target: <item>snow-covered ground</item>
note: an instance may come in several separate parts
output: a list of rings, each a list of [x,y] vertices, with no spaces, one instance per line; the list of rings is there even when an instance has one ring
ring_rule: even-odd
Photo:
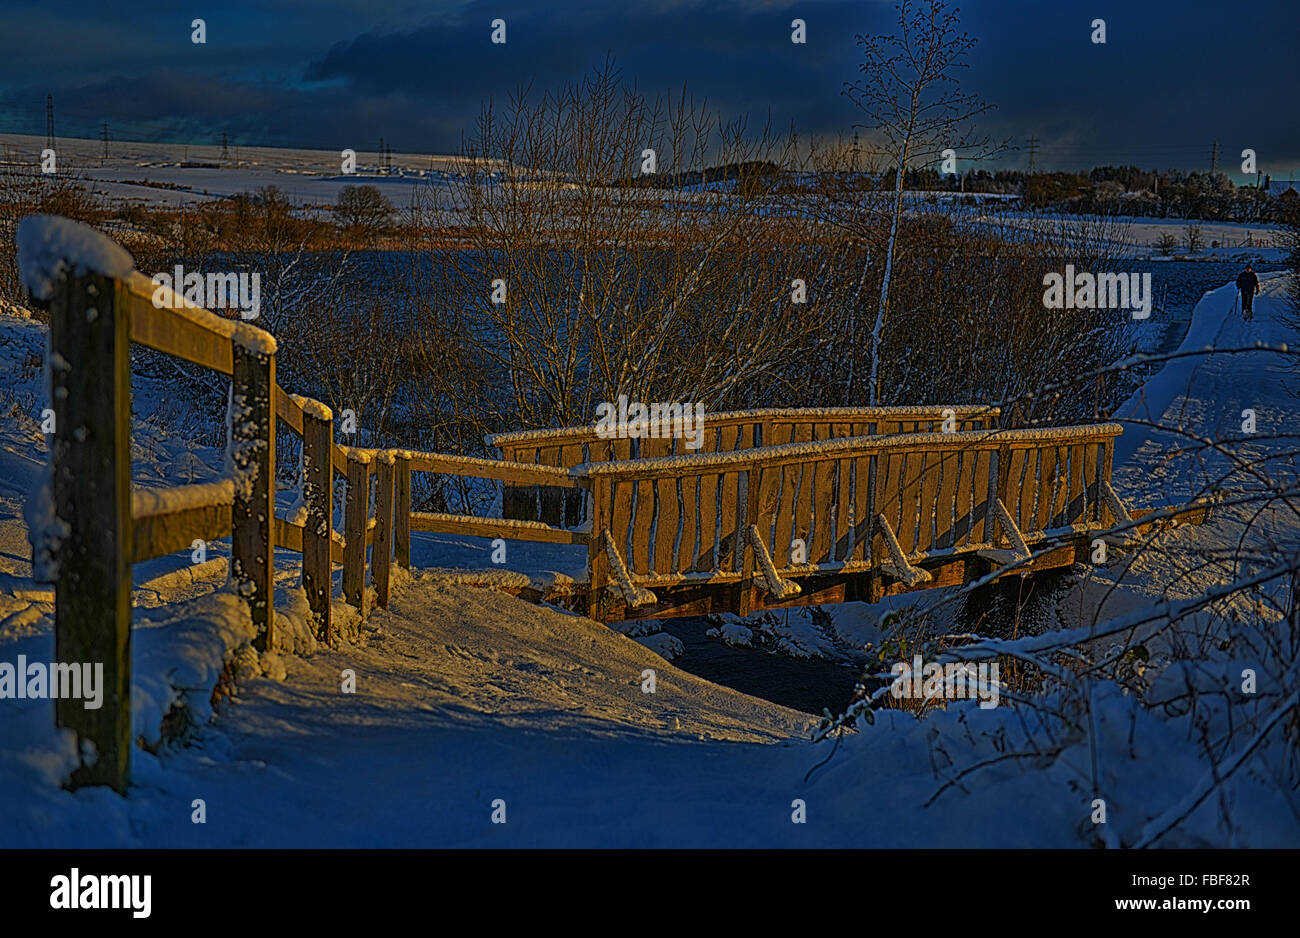
[[[1195,667],[1172,663],[1173,649],[1152,643],[1148,695],[1172,704],[1148,710],[1115,683],[1096,682],[1081,720],[1078,698],[1058,691],[1032,705],[1009,701],[989,711],[963,700],[920,720],[901,710],[881,710],[838,742],[812,743],[813,718],[687,675],[633,638],[580,617],[428,575],[397,576],[391,606],[337,647],[318,648],[299,630],[287,629],[293,646],[260,658],[243,648],[248,624],[222,586],[219,557],[206,576],[190,577],[188,555],[139,566],[135,643],[137,730],[152,742],[169,707],[184,701],[194,722],[189,745],[134,752],[134,785],[126,799],[105,790],[65,791],[58,785],[74,759],[70,740],[54,730],[51,701],[0,700],[0,846],[1082,846],[1093,845],[1300,846],[1300,799],[1287,786],[1287,745],[1277,745],[1275,663],[1240,652],[1260,670],[1261,702],[1234,711],[1246,724],[1228,754],[1266,730],[1229,779],[1206,796],[1204,740],[1224,717],[1212,702],[1180,710],[1179,687],[1236,673],[1235,646]],[[38,478],[45,445],[38,426],[43,328],[27,319],[0,315],[0,661],[51,660],[52,618],[49,590],[32,583],[21,506]],[[1181,527],[1143,554],[1122,553],[1072,586],[1059,604],[1063,625],[1133,613],[1239,579],[1295,547],[1298,527],[1288,508],[1276,506],[1248,531],[1245,559],[1226,556],[1251,517],[1228,506],[1203,527]],[[1181,425],[1198,434],[1237,438],[1244,408],[1257,413],[1259,454],[1290,452],[1280,434],[1300,432],[1293,402],[1297,375],[1284,357],[1255,352],[1171,363],[1120,416]],[[1220,475],[1221,454],[1181,455],[1170,438],[1130,424],[1115,488],[1134,504],[1163,504],[1201,489],[1203,477]],[[1209,294],[1196,308],[1187,343],[1229,347],[1291,340],[1280,278],[1267,278],[1253,324],[1231,319],[1227,291]],[[135,454],[139,479],[174,477],[182,461],[217,471],[218,453],[185,447],[148,409],[166,400],[165,388],[138,380]],[[416,546],[416,565],[486,566],[484,544],[446,537]],[[1228,609],[1243,637],[1284,628],[1269,611],[1243,599]],[[830,608],[840,634],[872,637],[880,610],[857,605]],[[293,622],[302,614],[292,555],[283,556],[278,611]],[[208,695],[224,657],[235,661],[237,698],[210,711]],[[519,552],[515,568],[564,569],[556,554]],[[1295,481],[1295,458],[1276,457],[1270,470]],[[743,622],[721,623],[719,637],[744,641]],[[1107,802],[1107,825],[1091,822],[1097,793]],[[195,798],[206,803],[206,824],[192,823]],[[497,798],[505,802],[506,824],[491,822]],[[646,670],[655,671],[655,693],[645,693]],[[801,800],[807,823],[791,823]],[[356,693],[343,691],[350,670]]]

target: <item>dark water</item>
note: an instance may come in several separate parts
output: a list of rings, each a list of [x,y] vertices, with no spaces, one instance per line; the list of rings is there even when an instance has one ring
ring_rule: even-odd
[[[845,660],[833,660],[821,658],[802,659],[745,647],[730,647],[715,639],[706,637],[706,631],[714,626],[704,618],[664,619],[661,630],[679,638],[686,650],[674,660],[672,665],[706,680],[794,709],[818,715],[826,708],[834,714],[842,713],[852,699],[853,689],[863,669],[863,662],[849,649],[845,649]]]

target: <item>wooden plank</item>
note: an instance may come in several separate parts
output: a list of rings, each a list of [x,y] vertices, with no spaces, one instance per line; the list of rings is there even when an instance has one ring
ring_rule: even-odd
[[[330,458],[333,431],[332,420],[323,420],[311,414],[304,414],[303,457],[304,471],[303,492],[307,518],[302,540],[303,566],[303,586],[315,624],[316,638],[328,642],[332,633],[331,597],[332,593],[333,515],[333,464]]]
[[[1084,520],[1085,500],[1084,451],[1085,447],[1082,443],[1070,446],[1070,470],[1069,499],[1067,507],[1067,524],[1080,523]]]
[[[752,528],[757,530],[760,538],[766,541],[771,527],[772,515],[779,497],[778,489],[782,473],[780,469],[755,466],[748,470],[745,526],[743,531],[747,532]],[[754,588],[755,550],[745,533],[742,543],[741,578],[737,606],[739,615],[747,615],[753,607],[755,592]],[[764,425],[763,432],[768,433],[769,425]]]
[[[121,295],[128,309],[131,341],[227,375],[232,374],[233,362],[231,339],[238,324],[201,309],[190,307],[176,309],[166,306],[159,308],[153,302],[155,288],[150,280],[137,272],[128,277]]]
[[[1035,531],[1044,531],[1050,527],[1056,484],[1056,448],[1052,446],[1045,446],[1040,450],[1039,465],[1039,475],[1037,489],[1037,509],[1035,523],[1031,528]]]
[[[441,513],[412,513],[409,518],[412,531],[454,534],[520,540],[534,542],[568,544],[588,544],[589,538],[587,533],[549,526],[538,522],[512,522],[501,519],[483,518],[472,516]]]
[[[253,645],[260,651],[274,650],[274,575],[273,536],[276,424],[274,390],[276,386],[275,355],[261,344],[261,331],[241,324],[235,333],[232,383],[234,399],[244,409],[232,422],[231,456],[237,473],[251,475],[251,484],[244,488],[237,486],[232,511],[231,580],[248,603],[254,627],[258,630]]]
[[[1112,437],[1101,444],[1101,463],[1099,467],[1099,482],[1109,483],[1112,476],[1114,441]],[[1110,525],[1116,524],[1120,521],[1114,514],[1109,505],[1102,496],[1100,487],[1098,491],[1099,517],[1103,524]]]
[[[850,536],[851,542],[851,551],[846,559],[854,561],[868,560],[870,556],[871,534],[873,518],[871,485],[872,479],[872,465],[876,457],[872,456],[863,456],[852,460],[852,499]]]
[[[906,453],[896,450],[883,452],[878,458],[877,511],[884,516],[896,535],[899,535],[900,520],[903,492],[903,476],[906,459]],[[877,536],[873,541],[873,557],[884,557],[883,553],[876,553],[876,548],[883,548],[883,542]]]
[[[548,485],[541,485],[538,490],[539,508],[536,520],[552,526],[563,526],[566,508],[565,492],[562,488]],[[538,451],[538,465],[563,469],[564,446],[541,446]]]
[[[1052,460],[1056,468],[1056,486],[1053,491],[1052,502],[1052,527],[1061,527],[1066,525],[1066,505],[1070,505],[1070,447],[1058,446],[1056,450],[1056,459]]]
[[[739,501],[740,472],[732,470],[713,477],[718,490],[720,527],[718,534],[718,568],[724,570],[735,570],[736,542],[743,529]],[[713,528],[710,528],[710,537],[713,538]]]
[[[640,440],[640,458],[657,458],[671,455],[672,437],[647,437]]]
[[[663,573],[674,572],[678,569],[676,545],[678,534],[678,523],[682,512],[679,506],[678,483],[677,478],[661,478],[655,482],[657,509],[658,518],[654,532],[653,561],[651,568],[652,572]]]
[[[345,601],[360,612],[363,620],[367,617],[365,581],[366,567],[365,543],[369,510],[369,478],[368,465],[355,455],[349,456],[347,472],[347,492],[345,504],[345,539],[343,580],[342,587]]]
[[[631,530],[631,522],[635,483],[616,478],[612,480],[610,518],[609,528],[615,548],[625,560],[628,554]]]
[[[371,554],[371,569],[376,591],[376,601],[381,608],[388,608],[390,588],[390,573],[392,561],[392,540],[394,509],[395,461],[391,458],[381,458],[377,462],[377,474],[375,516]]]
[[[834,512],[836,504],[836,494],[835,485],[837,462],[830,460],[820,460],[815,464],[811,497],[813,516],[813,531],[809,552],[810,561],[816,563],[832,561]],[[828,424],[827,433],[831,432]]]
[[[1102,444],[1098,443],[1087,443],[1084,448],[1084,469],[1085,495],[1087,504],[1086,517],[1090,522],[1101,522],[1099,481],[1100,477],[1101,463],[1100,459]]]
[[[794,516],[801,465],[795,462],[781,468],[781,489],[775,513],[775,531],[770,553],[774,564],[779,570],[789,565],[790,550],[795,521]]]
[[[683,518],[677,569],[683,572],[693,570],[697,555],[696,543],[698,527],[699,501],[697,476],[684,476],[679,480]]]
[[[295,432],[300,437],[304,434],[304,418],[305,414],[302,408],[293,398],[277,385],[275,389],[276,410],[278,419]]]
[[[652,571],[650,546],[654,513],[654,479],[644,479],[636,482],[635,507],[630,553],[626,560],[629,571],[638,574],[648,574]]]
[[[218,503],[191,505],[183,508],[135,513],[132,519],[132,541],[130,556],[131,563],[138,563],[174,552],[193,550],[193,540],[211,541],[227,537],[231,528],[231,500]],[[181,490],[213,489],[212,485],[178,486]]]
[[[1007,460],[999,469],[999,497],[1011,518],[1019,525],[1023,524],[1020,509],[1022,486],[1026,462],[1026,451],[1022,448],[1004,448],[1003,452]],[[1002,539],[998,542],[1003,545],[1009,543],[1005,538],[1005,533],[998,527]]]
[[[408,570],[411,564],[411,541],[410,537],[411,497],[410,472],[409,462],[403,455],[397,455],[395,462],[394,517],[394,552],[398,564]]]
[[[922,451],[906,452],[903,474],[899,524],[895,530],[904,553],[909,555],[920,549],[921,538],[917,535],[919,528],[923,525],[929,524],[929,514],[925,509],[922,498],[926,471],[927,452]]]
[[[1023,535],[1032,532],[1036,521],[1036,504],[1038,463],[1042,449],[1041,447],[1027,450],[1015,450],[1023,455],[1023,470],[1017,500],[1017,509],[1011,513]]]
[[[938,470],[939,480],[935,498],[935,529],[934,548],[946,549],[954,547],[954,525],[958,478],[960,474],[959,451],[954,448],[942,452],[939,457],[940,463]]]
[[[729,569],[728,563],[735,563],[735,546],[743,531],[736,528],[738,491],[740,491],[740,474],[733,472],[724,474],[708,473],[699,476],[699,547],[695,554],[694,571]]]
[[[973,495],[975,502],[972,508],[973,527],[970,538],[972,543],[990,543],[993,539],[993,531],[989,526],[992,507],[991,500],[996,494],[999,472],[998,462],[1002,455],[997,449],[980,449],[975,464]]]
[[[608,558],[604,536],[610,524],[611,497],[613,485],[612,480],[597,478],[591,481],[591,512],[592,516],[591,533],[588,543],[588,588],[587,611],[589,617],[602,621],[602,607],[609,574]]]
[[[511,465],[512,474],[507,478],[499,478],[503,482],[502,501],[502,518],[514,520],[538,520],[540,490],[537,483],[537,476],[518,472],[520,465],[534,465],[537,459],[537,447],[530,445],[515,445],[510,448],[509,458],[515,465]],[[410,463],[411,470],[443,472],[444,462],[434,454],[412,453]]]
[[[53,702],[56,724],[74,731],[79,745],[92,742],[98,754],[93,764],[82,764],[72,773],[71,785],[106,785],[126,794],[132,745],[131,684],[131,472],[130,308],[124,288],[99,275],[66,276],[58,281],[49,309],[50,378],[56,424],[51,454],[53,513],[67,525],[60,543],[39,545],[35,572],[56,563],[54,660],[78,668],[87,661],[103,666],[100,707],[90,710],[82,699],[61,695]]]
[[[726,425],[718,428],[716,450],[718,452],[732,452],[736,450],[741,433],[741,427],[737,425]]]
[[[497,480],[524,486],[539,485],[550,487],[575,489],[580,487],[580,479],[563,467],[504,462],[490,459],[411,452],[409,456],[411,469],[448,475]],[[563,459],[561,454],[552,454],[552,459]]]
[[[570,476],[565,479],[563,487],[568,490],[561,493],[562,513],[561,523],[566,527],[578,527],[583,521],[587,493],[578,487],[576,477]],[[560,460],[561,468],[568,470],[584,462],[583,449],[582,444],[571,444],[562,448]]]
[[[795,518],[791,538],[803,541],[805,558],[809,558],[812,539],[813,492],[815,477],[815,463],[810,462],[799,464],[798,482],[795,506]],[[813,429],[810,424],[809,429]]]
[[[840,459],[835,462],[834,488],[835,492],[834,515],[834,542],[831,549],[831,559],[840,561],[849,559],[852,549],[852,531],[851,522],[853,510],[852,499],[852,483],[853,461],[849,459]]]
[[[957,452],[958,466],[957,482],[954,494],[954,519],[951,543],[947,546],[964,547],[973,541],[972,532],[974,522],[973,507],[976,502],[974,495],[976,465],[980,455],[978,450],[968,448]]]

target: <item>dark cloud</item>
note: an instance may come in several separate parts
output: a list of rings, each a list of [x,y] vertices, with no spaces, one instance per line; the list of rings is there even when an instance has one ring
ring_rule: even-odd
[[[101,120],[178,141],[227,129],[246,145],[371,146],[381,134],[401,150],[453,150],[485,98],[501,99],[523,83],[542,88],[577,77],[610,54],[646,93],[688,86],[727,116],[749,115],[821,134],[843,132],[859,117],[839,91],[855,75],[859,55],[852,36],[891,29],[894,11],[879,0],[804,0],[798,3],[691,0],[639,3],[477,0],[433,11],[409,0],[335,0],[325,3],[231,0],[212,14],[208,47],[186,47],[183,16],[170,5],[141,6],[136,23],[86,0],[68,0],[56,10],[28,3],[12,21],[30,37],[0,39],[0,130],[41,133],[45,92],[53,90],[66,132],[93,136]],[[962,8],[963,27],[980,40],[964,82],[999,108],[987,121],[988,130],[1021,145],[1030,133],[1040,138],[1039,165],[1076,166],[1102,162],[1204,166],[1212,140],[1227,155],[1253,146],[1267,169],[1292,169],[1300,152],[1300,131],[1286,97],[1296,84],[1295,27],[1291,0],[1258,0],[1243,17],[1210,0],[1085,4],[976,0]],[[808,45],[789,43],[790,19],[807,20]],[[1088,37],[1094,17],[1107,20],[1107,44],[1095,46]],[[507,20],[507,45],[489,43],[490,21]],[[116,35],[130,54],[103,54]],[[54,52],[40,49],[55,34],[68,37]]]

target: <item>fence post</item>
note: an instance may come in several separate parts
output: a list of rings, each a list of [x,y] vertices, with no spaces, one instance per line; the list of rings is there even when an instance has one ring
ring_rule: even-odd
[[[591,495],[591,521],[588,539],[588,588],[587,617],[598,621],[604,621],[601,617],[601,598],[608,584],[608,560],[604,530],[610,525],[612,484],[606,476],[587,476],[585,484]]]
[[[363,620],[367,613],[365,602],[366,540],[369,507],[369,464],[349,448],[347,456],[347,493],[345,505],[345,536],[343,582],[343,592],[345,600],[360,612]]]
[[[303,445],[304,449],[304,498],[307,510],[307,519],[303,537],[303,582],[309,606],[316,620],[316,635],[319,640],[328,641],[331,636],[332,565],[331,560],[333,512],[332,415],[327,410],[320,416],[304,411]]]
[[[736,550],[740,552],[740,563],[741,577],[736,607],[739,615],[746,616],[752,611],[752,600],[754,589],[754,567],[755,559],[754,548],[749,539],[750,528],[757,524],[762,506],[760,504],[760,493],[763,469],[756,461],[746,469],[746,501],[745,520],[743,529],[737,532]],[[763,445],[767,447],[771,431],[771,421],[764,421],[763,428],[764,437]]]
[[[74,786],[105,784],[124,794],[128,785],[131,743],[131,561],[130,430],[131,406],[128,305],[113,279],[91,275],[61,279],[51,300],[49,337],[55,430],[51,453],[53,521],[63,526],[54,558],[47,555],[50,545],[34,546],[34,556],[55,561],[55,661],[61,664],[103,666],[101,708],[86,709],[84,700],[60,695],[55,703],[56,725],[74,730],[80,742],[92,741],[98,754],[94,764],[77,767],[70,780]]]
[[[379,455],[377,474],[376,505],[375,509],[376,519],[375,534],[371,558],[372,575],[375,585],[378,605],[386,609],[389,601],[394,505],[395,460],[392,452],[385,452]]]
[[[231,457],[233,468],[242,481],[237,483],[232,510],[232,539],[231,578],[248,603],[253,623],[257,631],[253,646],[260,651],[274,650],[274,563],[275,451],[276,417],[274,393],[276,387],[275,342],[269,334],[241,322],[232,337],[233,362],[230,410]]]
[[[405,569],[410,569],[410,526],[411,504],[410,463],[408,456],[399,454],[395,459],[394,522],[394,550],[397,563]]]

